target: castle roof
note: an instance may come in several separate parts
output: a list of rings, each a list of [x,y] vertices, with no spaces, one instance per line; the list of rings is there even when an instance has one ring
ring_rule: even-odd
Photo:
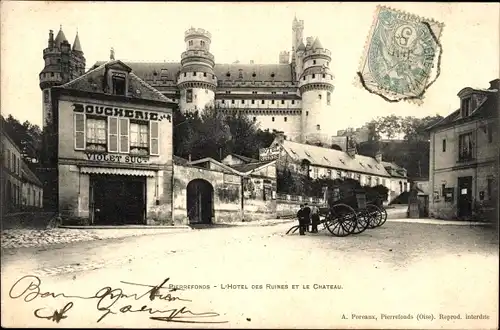
[[[251,81],[251,80],[262,81],[293,81],[292,77],[291,64],[250,64],[234,63],[232,64],[216,64],[213,71],[219,80],[236,80],[241,79]],[[131,67],[134,73],[144,79],[145,77],[152,76],[155,71],[160,75],[161,70],[166,70],[174,75],[181,71],[182,67],[180,63],[150,62],[127,62],[126,64]],[[99,61],[94,66],[102,65],[104,61]],[[239,78],[240,68],[243,78]],[[275,77],[271,77],[273,73]],[[227,75],[229,72],[229,78]]]
[[[313,49],[323,49],[323,47],[318,37],[317,37],[313,43],[311,47]]]
[[[302,40],[301,41],[297,49],[297,51],[304,51],[306,50],[306,46],[304,44]]]
[[[91,69],[83,75],[59,87],[65,89],[71,89],[95,93],[105,93],[104,88],[105,74],[109,66],[120,66],[127,70],[131,69],[119,60],[111,60]],[[132,95],[131,97],[141,99],[164,102],[173,102],[166,97],[159,91],[148,84],[134,73],[133,70],[128,75],[128,85]]]
[[[304,160],[308,161],[313,165],[330,168],[348,171],[353,171],[371,175],[386,177],[390,177],[390,174],[386,170],[383,165],[377,162],[375,158],[374,158],[357,154],[354,158],[349,156],[346,152],[333,149],[316,146],[294,142],[287,140],[285,140],[280,143],[288,155],[293,159],[300,162]]]
[[[62,42],[67,40],[62,29],[62,25],[56,37],[55,42],[55,44],[58,48]]]
[[[80,42],[78,34],[78,31],[77,33],[74,41],[72,50],[75,51],[83,52]]]

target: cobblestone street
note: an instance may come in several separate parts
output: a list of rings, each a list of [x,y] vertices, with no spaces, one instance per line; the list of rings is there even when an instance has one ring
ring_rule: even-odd
[[[181,291],[179,295],[193,300],[186,307],[197,312],[215,311],[233,327],[373,327],[373,320],[355,319],[356,315],[370,314],[377,317],[377,328],[493,328],[497,318],[498,266],[498,237],[484,227],[387,222],[383,227],[367,231],[357,236],[339,238],[323,233],[303,237],[296,235],[284,236],[291,223],[262,227],[243,226],[90,241],[33,248],[4,250],[2,258],[2,294],[6,294],[17,279],[24,275],[34,274],[40,277],[45,291],[87,296],[104,286],[123,289],[128,293],[142,293],[141,289],[126,285],[119,281],[157,285],[168,277],[170,283],[205,286],[211,289]],[[117,326],[126,316],[128,326],[145,327],[163,327],[164,323],[148,319],[147,313],[127,313],[122,316],[111,314],[99,323],[95,323],[102,314],[87,302],[74,300],[75,307],[58,326]],[[15,300],[3,296],[16,316],[25,318],[33,325],[45,326],[53,324],[32,317],[33,309],[49,306],[61,309],[69,299],[46,299],[25,305],[20,298]],[[432,314],[462,314],[462,320],[416,320],[418,312]],[[135,302],[124,299],[116,304],[115,312],[127,303],[139,308],[145,303],[164,310],[166,302]],[[380,313],[414,315],[412,320],[384,321]],[[481,313],[489,316],[489,320],[464,320],[466,313]],[[302,304],[308,318],[292,312]],[[301,285],[301,290],[291,290],[291,284]],[[179,302],[169,302],[170,308],[179,307]],[[230,285],[241,285],[240,289],[226,289]],[[285,301],[288,310],[279,310]],[[305,293],[302,285],[312,286]]]

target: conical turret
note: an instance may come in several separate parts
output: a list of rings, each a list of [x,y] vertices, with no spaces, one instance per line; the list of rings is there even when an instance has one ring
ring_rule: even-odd
[[[66,38],[64,33],[62,29],[62,24],[58,33],[55,40],[55,45],[56,47],[60,47],[61,43],[64,43],[62,42],[67,41],[67,38]]]
[[[77,31],[76,36],[73,45],[72,50],[74,51],[83,53],[82,47],[81,46],[79,36]]]

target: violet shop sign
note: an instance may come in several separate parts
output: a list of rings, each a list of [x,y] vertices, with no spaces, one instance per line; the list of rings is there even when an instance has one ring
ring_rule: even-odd
[[[126,155],[120,155],[101,153],[93,153],[85,152],[87,159],[91,161],[108,162],[122,163],[137,164],[147,164],[149,161],[149,157],[140,156]]]

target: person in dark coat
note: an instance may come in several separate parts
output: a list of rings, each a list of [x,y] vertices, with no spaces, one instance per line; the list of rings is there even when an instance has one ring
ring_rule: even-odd
[[[297,213],[297,217],[299,222],[299,231],[300,235],[305,235],[306,226],[304,216],[304,205],[302,204],[301,203],[300,208]]]
[[[310,223],[311,225],[311,209],[306,202],[304,205],[303,213],[305,226],[306,227],[306,231],[310,232],[309,227]]]
[[[311,209],[311,232],[314,233],[318,233],[318,229],[317,227],[320,221],[319,212],[319,208],[315,205],[313,205]]]

